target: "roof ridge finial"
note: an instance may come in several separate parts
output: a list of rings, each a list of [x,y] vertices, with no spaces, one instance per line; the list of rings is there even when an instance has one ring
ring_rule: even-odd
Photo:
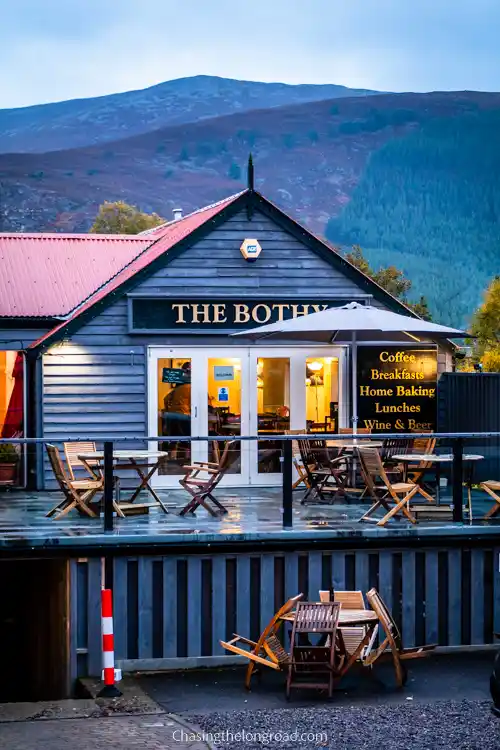
[[[254,190],[254,167],[253,162],[252,153],[250,152],[248,160],[247,175],[247,185],[249,190],[252,191]]]

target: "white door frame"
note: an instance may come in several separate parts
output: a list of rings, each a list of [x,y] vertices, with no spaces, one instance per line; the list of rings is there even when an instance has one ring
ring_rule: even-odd
[[[290,430],[306,429],[306,392],[305,387],[306,359],[310,357],[336,356],[339,361],[339,426],[349,426],[349,408],[348,347],[299,344],[292,346],[288,345],[268,346],[259,344],[248,347],[207,346],[193,345],[169,346],[149,345],[147,358],[148,366],[147,380],[148,384],[148,435],[157,435],[158,427],[158,358],[191,359],[191,413],[192,435],[207,436],[208,430],[208,359],[213,358],[237,358],[241,360],[241,435],[257,435],[257,359],[269,357],[286,358],[290,363]],[[269,486],[282,484],[281,474],[258,474],[257,441],[248,441],[241,442],[241,474],[226,474],[222,482],[226,487],[247,486]],[[158,488],[179,488],[180,473],[175,475],[155,475],[152,485]],[[208,447],[206,442],[192,441],[192,460],[206,460]],[[149,443],[149,449],[156,450],[159,443]]]

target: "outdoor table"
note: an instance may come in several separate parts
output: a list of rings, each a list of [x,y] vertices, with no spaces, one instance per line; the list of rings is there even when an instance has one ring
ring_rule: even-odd
[[[364,436],[357,439],[348,440],[330,439],[325,440],[328,448],[334,448],[343,449],[349,453],[354,453],[357,449],[365,447],[372,447],[378,449],[383,447],[383,442],[379,441],[371,440]],[[356,461],[356,456],[353,455],[350,462],[349,477],[351,488],[354,492],[356,483],[356,470],[357,466]]]
[[[372,610],[363,610],[345,609],[341,608],[339,614],[338,627],[366,627],[366,633],[354,652],[350,655],[346,652],[342,642],[344,654],[347,658],[345,663],[340,671],[340,677],[344,676],[361,655],[365,647],[374,641],[378,627],[379,621],[377,614]],[[281,620],[292,623],[295,616],[294,611],[282,616]]]
[[[135,470],[139,476],[141,481],[139,485],[132,495],[129,501],[131,504],[137,498],[142,489],[146,489],[160,506],[165,513],[169,513],[166,507],[158,495],[150,485],[150,480],[158,469],[162,458],[166,458],[169,453],[162,451],[136,450],[117,450],[113,452],[114,469]],[[99,451],[80,454],[78,457],[89,471],[90,467],[86,461],[104,461],[104,452]]]
[[[441,463],[453,463],[453,454],[405,454],[403,455],[394,455],[392,458],[403,463],[416,463],[427,462],[436,464],[436,504],[440,504],[440,473]],[[465,462],[473,462],[484,459],[484,456],[476,454],[463,454],[462,459]],[[472,482],[472,477],[473,463],[471,463],[470,473],[466,481],[469,494],[469,507],[470,505],[470,493]],[[470,506],[468,511],[471,511]]]

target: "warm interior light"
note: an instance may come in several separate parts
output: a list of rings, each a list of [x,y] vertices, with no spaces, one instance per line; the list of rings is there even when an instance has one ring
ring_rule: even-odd
[[[305,379],[306,386],[310,386],[311,384],[311,380],[310,378],[306,378],[306,381]]]
[[[257,362],[257,374],[260,375],[263,371],[263,366],[264,368],[263,361],[259,359]]]
[[[263,378],[257,377],[257,387],[259,388],[263,388],[264,384]]]
[[[333,362],[334,358],[332,357],[325,357],[324,360],[325,364],[329,365]]]
[[[314,372],[318,372],[323,369],[323,363],[322,363],[318,361],[313,361],[312,363],[308,363],[307,366],[310,370]]]

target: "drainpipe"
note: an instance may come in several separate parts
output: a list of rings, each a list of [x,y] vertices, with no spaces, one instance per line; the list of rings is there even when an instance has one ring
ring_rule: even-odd
[[[39,436],[40,430],[39,410],[41,406],[41,394],[38,387],[38,381],[37,372],[39,367],[40,355],[35,350],[28,350],[25,352],[26,370],[26,403],[25,426],[25,437],[30,438],[35,438]],[[37,472],[38,458],[41,453],[37,444],[28,444],[26,451],[27,473],[26,471],[27,483],[27,488],[31,490],[37,489]]]

